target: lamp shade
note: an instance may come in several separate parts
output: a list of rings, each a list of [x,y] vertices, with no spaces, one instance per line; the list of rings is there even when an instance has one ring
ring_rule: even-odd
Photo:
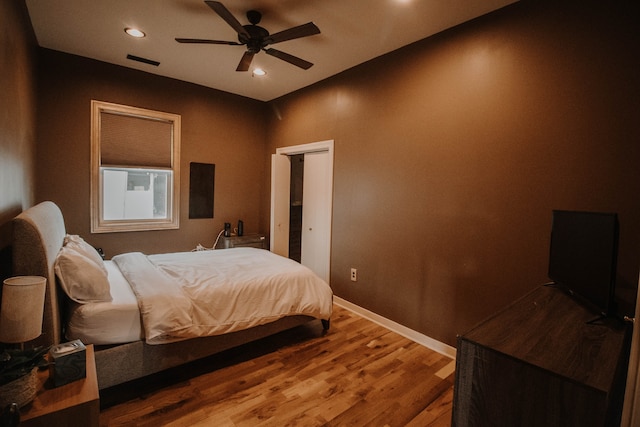
[[[36,276],[18,276],[4,280],[2,292],[2,301],[0,309],[0,342],[9,343],[23,343],[41,336],[46,283],[47,278]]]

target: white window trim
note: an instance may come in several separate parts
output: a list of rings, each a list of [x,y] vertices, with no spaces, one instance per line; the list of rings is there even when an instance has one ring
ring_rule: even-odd
[[[91,117],[91,201],[90,205],[91,217],[91,233],[101,233],[175,229],[179,229],[180,205],[180,156],[181,116],[179,115],[100,101],[92,100],[91,105],[92,112]],[[173,173],[173,195],[168,195],[169,199],[168,208],[171,217],[165,219],[117,220],[102,220],[102,182],[100,170],[101,162],[100,140],[101,136],[101,116],[104,112],[114,114],[163,121],[172,124],[172,157],[171,162]]]

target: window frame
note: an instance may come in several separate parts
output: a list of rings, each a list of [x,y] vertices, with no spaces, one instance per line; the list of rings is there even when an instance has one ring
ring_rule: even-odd
[[[92,100],[91,105],[92,112],[91,119],[91,233],[103,233],[178,229],[180,213],[180,153],[181,131],[181,115],[100,101]],[[160,121],[171,125],[171,167],[163,169],[172,171],[172,185],[168,187],[167,202],[168,217],[161,219],[139,219],[105,220],[103,216],[103,183],[101,155],[101,139],[102,131],[101,118],[103,113],[112,114],[141,119]],[[142,169],[150,167],[126,165],[103,165],[109,168]],[[164,168],[153,167],[155,170]]]

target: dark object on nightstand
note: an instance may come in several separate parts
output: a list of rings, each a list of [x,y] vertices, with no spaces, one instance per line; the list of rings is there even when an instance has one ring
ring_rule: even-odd
[[[86,377],[86,348],[80,340],[75,340],[70,342],[62,344],[52,347],[49,353],[50,369],[50,375],[55,388]]]

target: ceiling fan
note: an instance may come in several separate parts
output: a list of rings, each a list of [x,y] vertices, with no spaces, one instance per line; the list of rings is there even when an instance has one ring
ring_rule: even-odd
[[[236,71],[248,71],[250,65],[255,54],[263,50],[270,55],[306,70],[314,64],[305,60],[273,48],[267,48],[267,46],[289,40],[320,34],[319,28],[311,22],[272,34],[265,29],[257,25],[260,21],[262,16],[260,12],[253,10],[248,11],[246,15],[250,25],[242,25],[220,1],[204,1],[207,5],[232,27],[238,34],[239,42],[203,39],[181,38],[174,38],[178,43],[238,45],[246,45],[247,49],[237,66]]]

